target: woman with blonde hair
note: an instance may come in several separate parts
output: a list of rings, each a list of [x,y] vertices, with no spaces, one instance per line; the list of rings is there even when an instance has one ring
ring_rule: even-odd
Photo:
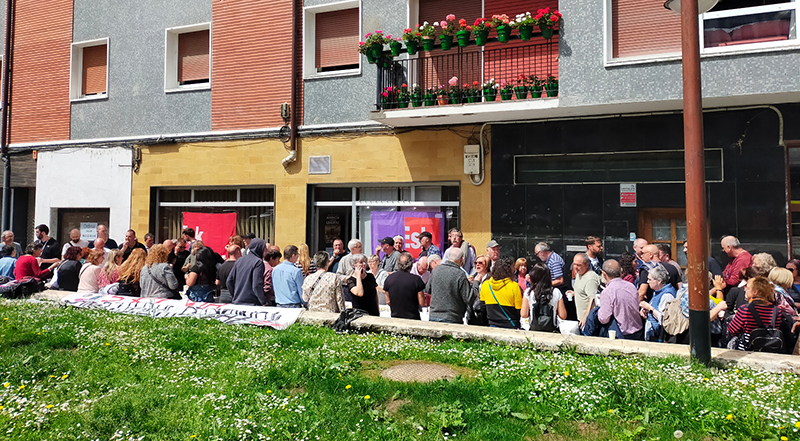
[[[178,282],[172,270],[171,266],[167,263],[169,252],[165,246],[160,244],[152,247],[149,252],[145,264],[141,269],[140,281],[142,297],[165,298],[180,298],[177,292],[179,288]]]
[[[122,262],[123,254],[118,250],[114,249],[109,251],[106,255],[105,263],[103,264],[102,269],[98,276],[98,284],[100,288],[110,285],[119,281],[119,266]]]
[[[314,262],[311,258],[309,249],[308,245],[303,243],[298,246],[298,250],[299,256],[296,264],[295,264],[297,268],[301,269],[304,277],[305,277],[316,272],[317,268]]]
[[[100,289],[98,281],[99,273],[102,272],[101,264],[104,259],[106,253],[102,250],[92,250],[86,258],[86,262],[80,270],[78,287],[77,292],[82,293],[98,293]]]
[[[119,268],[119,287],[118,294],[138,297],[141,295],[140,276],[142,267],[144,267],[147,254],[144,249],[137,248],[133,249],[129,257]]]
[[[797,308],[789,292],[793,284],[793,274],[788,269],[776,267],[769,271],[768,280],[773,283],[776,297],[776,304],[780,306],[781,312],[792,315],[793,316],[797,314]]]

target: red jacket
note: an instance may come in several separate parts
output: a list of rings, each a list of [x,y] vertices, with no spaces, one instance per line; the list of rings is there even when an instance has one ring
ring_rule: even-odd
[[[21,280],[25,277],[33,277],[41,279],[45,279],[51,277],[52,273],[50,269],[42,271],[39,266],[35,257],[31,255],[23,255],[17,260],[15,270],[15,276],[16,280]]]
[[[734,259],[728,263],[723,272],[723,276],[724,280],[728,286],[737,286],[741,280],[741,270],[750,267],[752,262],[752,256],[748,251],[743,251]]]

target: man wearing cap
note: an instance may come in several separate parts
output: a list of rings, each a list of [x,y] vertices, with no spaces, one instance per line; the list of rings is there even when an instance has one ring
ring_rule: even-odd
[[[491,261],[490,267],[493,268],[494,263],[499,257],[500,253],[499,248],[499,244],[494,240],[490,240],[487,244],[486,255]]]
[[[397,261],[400,255],[398,251],[394,249],[394,239],[387,236],[380,241],[380,250],[386,255],[379,265],[379,269],[383,269],[389,273],[396,271]]]
[[[249,252],[249,246],[252,240],[256,238],[255,234],[251,232],[247,233],[242,238],[245,245],[244,249],[242,249],[242,254],[246,256]]]
[[[432,243],[432,235],[429,231],[424,231],[418,235],[421,247],[419,257],[427,256],[436,255],[442,256],[442,252],[437,246]]]

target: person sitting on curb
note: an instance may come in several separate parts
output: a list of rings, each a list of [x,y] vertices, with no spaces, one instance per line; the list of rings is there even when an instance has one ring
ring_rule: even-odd
[[[602,266],[602,276],[606,283],[606,287],[600,294],[600,307],[594,308],[587,317],[586,322],[582,331],[583,335],[590,336],[608,337],[610,329],[616,332],[616,338],[635,340],[644,340],[642,320],[639,313],[640,305],[638,292],[633,284],[622,279],[620,264],[615,260],[611,259],[604,262]]]

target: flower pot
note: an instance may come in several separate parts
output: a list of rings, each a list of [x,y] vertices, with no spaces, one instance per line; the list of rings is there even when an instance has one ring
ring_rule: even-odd
[[[447,50],[451,49],[453,42],[453,36],[451,35],[440,35],[439,38],[441,42],[441,49],[443,50]]]
[[[527,41],[531,39],[532,38],[533,30],[533,25],[524,25],[519,27],[520,37],[522,40]]]
[[[513,93],[512,91],[501,91],[500,94],[502,101],[507,101],[512,99]]]
[[[531,97],[534,98],[541,98],[542,94],[542,90],[540,89],[538,90],[531,90]]]
[[[549,88],[545,88],[548,97],[557,97],[558,95],[558,87],[553,87]]]
[[[419,99],[412,98],[412,100],[411,102],[413,107],[420,107],[423,105],[423,101],[420,97]]]
[[[458,45],[461,47],[465,47],[469,45],[470,38],[471,32],[468,30],[461,30],[456,32],[456,36],[458,41]]]
[[[528,92],[527,88],[523,87],[514,87],[514,92],[518,100],[527,99],[528,97]]]
[[[400,55],[402,49],[402,45],[401,43],[396,41],[392,41],[390,44],[390,48],[392,56],[395,57],[401,56]]]
[[[498,36],[498,40],[502,43],[506,43],[509,41],[512,28],[508,25],[502,24],[504,25],[498,25],[496,29],[497,31]]]
[[[414,55],[416,54],[418,50],[419,44],[416,40],[410,40],[406,42],[406,48],[409,55]]]
[[[479,30],[474,32],[475,36],[475,41],[477,46],[484,46],[486,43],[488,38],[489,32],[488,28],[487,30]]]
[[[539,27],[543,37],[544,38],[548,40],[552,38],[553,36],[553,28],[545,25],[539,25]]]
[[[467,96],[466,99],[467,103],[476,103],[481,101],[481,99],[480,95],[469,95],[471,96]]]
[[[409,104],[409,101],[402,101],[397,103],[398,108],[408,108]]]
[[[446,96],[438,96],[437,99],[438,104],[441,105],[445,105],[449,104],[449,98]]]
[[[459,93],[450,93],[450,103],[453,104],[461,104],[462,102],[462,95]]]
[[[379,43],[374,43],[371,45],[371,49],[374,59],[376,60],[380,59],[383,53],[383,44]]]
[[[364,54],[365,55],[367,59],[369,64],[374,64],[376,63],[376,59],[373,54],[371,49]]]
[[[434,45],[435,41],[434,41],[433,37],[422,37],[422,42],[423,50],[427,51],[431,51],[434,49]]]
[[[488,91],[490,90],[484,90],[484,94],[483,95],[486,102],[492,102],[496,100],[496,93],[494,90]]]

